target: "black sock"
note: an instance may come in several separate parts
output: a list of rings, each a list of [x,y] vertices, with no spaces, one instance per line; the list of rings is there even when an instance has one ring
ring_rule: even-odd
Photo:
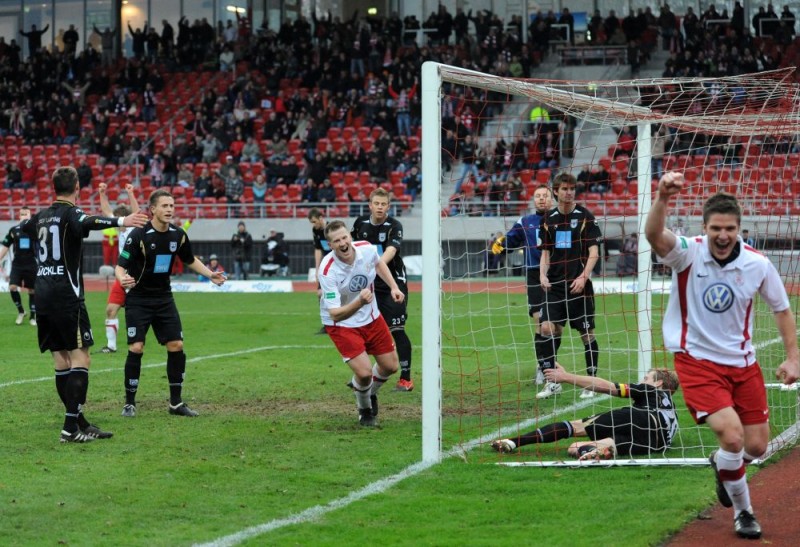
[[[541,443],[550,443],[559,440],[569,438],[573,436],[573,428],[569,421],[554,423],[547,425],[532,432],[521,436],[514,440],[518,447],[530,444]]]
[[[535,346],[537,361],[539,365],[539,368],[543,370],[555,368],[555,362],[557,354],[561,341],[561,336],[547,337],[537,333],[535,336]]]
[[[22,305],[21,295],[20,295],[19,291],[10,291],[11,298],[15,305],[19,313],[24,313],[24,309]]]
[[[175,352],[168,352],[167,359],[167,374],[169,383],[170,397],[170,404],[173,406],[178,405],[182,400],[182,384],[184,377],[186,361],[186,355],[182,350]]]
[[[70,372],[72,372],[69,369],[65,370],[59,370],[55,369],[55,383],[58,394],[60,399],[64,405],[66,410],[67,404],[67,384]]]
[[[396,330],[392,332],[398,354],[401,371],[400,379],[411,380],[411,371],[412,349],[411,343],[405,331],[406,330]]]
[[[82,402],[85,402],[88,388],[88,369],[79,367],[71,369],[66,386],[67,407],[66,408],[64,425],[63,429],[71,433],[77,430],[79,425],[78,421],[81,411]]]
[[[599,354],[599,348],[596,339],[584,346],[587,375],[595,377],[597,375]]]
[[[125,392],[126,404],[135,405],[135,400],[139,382],[141,367],[142,353],[135,353],[131,351],[128,351],[124,368],[125,380]]]
[[[33,319],[36,317],[36,313],[35,298],[33,293],[29,293],[29,300],[30,318]]]

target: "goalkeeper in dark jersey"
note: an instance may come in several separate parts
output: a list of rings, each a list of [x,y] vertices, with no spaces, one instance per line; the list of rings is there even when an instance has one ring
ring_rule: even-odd
[[[590,441],[573,442],[568,448],[568,455],[584,460],[612,459],[617,455],[628,457],[663,452],[670,447],[679,425],[672,397],[680,385],[677,376],[674,372],[664,369],[650,369],[640,383],[634,384],[615,383],[597,377],[576,375],[567,372],[557,362],[554,368],[545,371],[546,380],[555,383],[569,383],[586,389],[632,400],[630,407],[618,408],[582,419],[552,423],[515,438],[498,439],[491,445],[497,452],[511,452],[522,446],[541,443],[549,443],[573,437],[588,437]]]
[[[109,438],[113,434],[101,430],[89,422],[83,412],[88,390],[90,358],[89,349],[93,344],[91,326],[85,304],[82,268],[82,243],[90,231],[123,226],[143,226],[147,219],[146,215],[134,214],[117,218],[88,215],[75,205],[79,194],[79,183],[76,170],[71,167],[60,167],[53,173],[53,185],[57,199],[51,206],[38,212],[22,225],[22,233],[36,242],[37,275],[36,288],[36,301],[39,347],[42,352],[50,351],[54,361],[56,389],[66,411],[60,441],[81,443],[100,438]]]
[[[387,285],[378,277],[375,281],[375,293],[378,303],[379,311],[386,321],[392,334],[398,354],[401,371],[401,376],[395,387],[395,391],[411,391],[415,387],[411,377],[412,346],[405,330],[408,295],[407,278],[404,264],[400,254],[403,236],[402,224],[388,214],[390,203],[389,193],[383,189],[379,188],[370,193],[369,199],[370,215],[359,216],[355,221],[351,234],[354,241],[365,240],[377,247],[382,261],[388,265],[394,279],[405,297],[401,302],[395,302]]]
[[[525,253],[525,260],[528,312],[529,316],[534,320],[536,334],[540,334],[539,319],[544,301],[544,295],[540,282],[540,262],[541,252],[538,248],[541,241],[540,236],[540,228],[543,217],[552,207],[552,194],[548,186],[542,185],[534,190],[533,201],[535,212],[522,217],[515,223],[505,236],[498,238],[493,244],[491,250],[493,254],[498,255],[509,249],[523,248]],[[544,384],[544,378],[542,368],[537,368],[536,384]]]
[[[175,204],[173,196],[165,190],[156,190],[149,196],[149,208],[153,219],[140,229],[132,230],[126,239],[115,270],[115,276],[127,293],[125,314],[127,330],[128,353],[125,361],[124,380],[126,401],[121,416],[136,417],[136,394],[138,390],[142,359],[147,332],[152,327],[157,341],[167,348],[166,374],[169,384],[169,414],[194,418],[198,413],[187,406],[182,400],[182,386],[186,367],[181,320],[172,294],[170,278],[175,263],[178,258],[192,271],[207,278],[216,285],[222,285],[226,278],[225,273],[212,271],[193,255],[189,240],[184,229],[171,223],[174,217]]]
[[[25,311],[21,300],[20,288],[24,286],[28,290],[30,315],[29,320],[31,325],[36,326],[35,289],[35,283],[37,268],[34,245],[35,240],[21,232],[21,225],[19,224],[10,229],[6,236],[0,244],[0,264],[9,250],[13,248],[13,258],[11,262],[10,274],[8,276],[10,296],[17,309],[16,325],[21,325],[25,317]],[[30,207],[24,206],[19,209],[19,218],[20,222],[27,220],[31,217]],[[4,273],[0,267],[0,274]]]

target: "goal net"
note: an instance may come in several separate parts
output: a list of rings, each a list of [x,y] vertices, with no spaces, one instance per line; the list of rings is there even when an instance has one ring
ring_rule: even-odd
[[[687,183],[684,190],[672,203],[667,227],[686,236],[702,234],[701,204],[713,193],[724,190],[736,195],[744,207],[743,238],[772,260],[785,281],[796,314],[798,300],[800,199],[800,126],[798,92],[791,69],[735,77],[606,81],[535,81],[496,76],[430,62],[423,66],[422,97],[423,125],[423,459],[436,461],[445,450],[464,449],[470,458],[519,465],[585,465],[567,455],[567,446],[583,437],[529,445],[499,456],[488,445],[494,439],[516,437],[547,424],[579,419],[630,404],[630,400],[601,395],[581,399],[581,390],[567,384],[555,397],[537,399],[534,321],[527,315],[525,249],[510,248],[500,255],[490,253],[490,240],[507,233],[521,216],[533,212],[531,199],[537,187],[550,185],[555,175],[565,171],[578,177],[578,203],[588,208],[597,219],[604,238],[593,280],[596,297],[595,334],[599,349],[598,376],[618,383],[638,383],[650,368],[674,368],[661,340],[661,325],[671,285],[670,271],[654,261],[642,230],[658,177],[665,171],[681,171]],[[774,373],[785,354],[770,311],[757,297],[754,318],[754,346],[768,386],[771,440],[766,458],[797,439],[799,393],[776,382]],[[641,456],[619,456],[601,465],[703,465],[717,443],[709,428],[696,426],[687,411],[679,389],[674,398],[680,425],[669,451]],[[569,371],[586,374],[585,348],[579,334],[566,325],[556,360]]]

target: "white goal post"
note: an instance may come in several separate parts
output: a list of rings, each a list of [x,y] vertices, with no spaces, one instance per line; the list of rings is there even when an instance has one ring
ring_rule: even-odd
[[[794,143],[800,133],[800,94],[789,70],[722,78],[658,79],[594,82],[546,82],[497,76],[427,61],[422,67],[422,341],[422,456],[425,463],[441,460],[444,446],[472,445],[519,433],[542,420],[557,420],[610,408],[611,398],[598,397],[590,404],[567,398],[547,406],[533,399],[534,387],[530,373],[535,364],[532,348],[533,331],[524,312],[524,275],[492,278],[484,263],[487,235],[508,229],[520,215],[516,208],[503,214],[476,212],[472,204],[481,201],[470,194],[474,185],[451,198],[462,202],[448,214],[451,204],[442,189],[471,178],[459,175],[458,161],[449,172],[443,166],[442,115],[446,91],[450,102],[467,88],[506,97],[504,105],[495,104],[492,116],[475,115],[478,140],[488,149],[500,141],[529,141],[528,111],[538,105],[572,123],[570,157],[563,153],[557,167],[526,168],[530,172],[578,171],[596,164],[613,163],[614,188],[625,188],[620,194],[607,190],[595,213],[616,240],[630,233],[639,234],[634,276],[617,279],[608,274],[598,283],[608,311],[601,321],[625,324],[624,330],[605,333],[599,321],[597,329],[602,348],[614,363],[606,366],[600,375],[629,375],[609,380],[635,382],[652,367],[668,365],[660,341],[660,317],[670,285],[669,277],[655,277],[649,245],[642,232],[652,199],[653,168],[675,168],[696,179],[676,205],[676,220],[695,228],[698,206],[711,189],[728,189],[741,195],[749,224],[758,227],[765,253],[775,262],[787,283],[798,284],[800,255],[791,245],[800,240],[797,212],[789,201],[755,194],[761,165],[780,154],[764,142]],[[710,443],[699,427],[683,431],[679,447],[656,457],[620,459],[598,465],[706,465]],[[797,441],[800,418],[797,393],[768,382],[780,412],[765,459],[781,448]],[[617,156],[602,138],[625,126],[635,127],[636,151],[634,157]],[[782,350],[765,310],[756,319],[756,327],[773,335],[755,345],[772,362]],[[567,461],[562,452],[529,455],[533,461],[514,461],[509,465],[587,465]],[[654,141],[667,133],[672,144],[661,160],[652,155]],[[796,153],[800,175],[800,144],[775,168],[771,162],[765,170],[787,169]],[[736,156],[713,153],[736,145]],[[583,359],[580,348],[569,357],[578,362]],[[679,413],[687,414],[682,400],[676,404]],[[510,176],[508,170],[492,177]],[[775,368],[763,366],[766,375]],[[459,404],[449,405],[451,395]],[[624,163],[624,172],[615,168]]]

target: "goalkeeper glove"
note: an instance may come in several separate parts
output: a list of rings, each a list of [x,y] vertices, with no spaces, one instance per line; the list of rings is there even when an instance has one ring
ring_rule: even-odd
[[[503,244],[505,240],[505,236],[500,236],[492,245],[491,250],[492,254],[497,255],[502,254],[505,250]]]

